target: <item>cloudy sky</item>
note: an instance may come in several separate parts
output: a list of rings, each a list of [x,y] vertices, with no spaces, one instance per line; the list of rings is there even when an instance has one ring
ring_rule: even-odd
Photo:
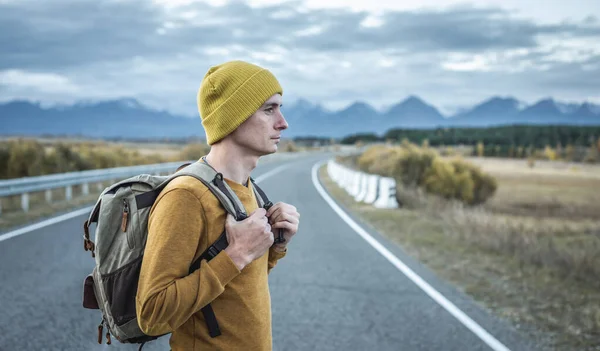
[[[562,101],[600,101],[600,0],[480,0],[469,2],[434,0],[409,1],[309,0],[291,1],[257,0],[245,1],[207,0],[0,0],[0,100],[25,99],[50,104],[130,97],[150,106],[196,117],[196,92],[204,75],[210,66],[234,59],[247,60],[268,68],[278,77],[284,87],[284,105],[303,98],[331,109],[341,108],[359,99],[381,110],[411,95],[418,95],[447,114],[495,95],[514,96],[529,104],[547,96]]]

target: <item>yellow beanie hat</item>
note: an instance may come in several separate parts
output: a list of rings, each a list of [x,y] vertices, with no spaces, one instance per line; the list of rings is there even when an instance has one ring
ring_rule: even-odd
[[[204,77],[198,92],[197,101],[199,111],[207,139],[207,143],[211,145],[222,139],[233,131],[253,114],[275,93],[283,94],[282,88],[273,74],[266,69],[244,61],[230,61],[210,68]]]

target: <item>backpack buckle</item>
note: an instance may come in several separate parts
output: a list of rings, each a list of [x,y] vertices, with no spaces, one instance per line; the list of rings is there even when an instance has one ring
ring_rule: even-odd
[[[217,256],[219,252],[216,247],[212,246],[210,246],[208,250],[208,254],[213,258]]]
[[[87,251],[91,251],[92,257],[95,257],[95,252],[94,254],[95,246],[94,242],[84,236],[84,250]]]

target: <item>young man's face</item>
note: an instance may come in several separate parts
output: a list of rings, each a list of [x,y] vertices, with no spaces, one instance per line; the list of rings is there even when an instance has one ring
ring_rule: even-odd
[[[260,156],[276,152],[280,141],[281,131],[287,129],[288,125],[280,110],[282,103],[282,96],[277,93],[268,99],[253,115],[236,129],[231,135],[234,142],[245,149],[248,153]]]

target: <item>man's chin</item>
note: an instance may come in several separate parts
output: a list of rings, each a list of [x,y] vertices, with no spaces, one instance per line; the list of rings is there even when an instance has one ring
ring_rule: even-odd
[[[264,149],[259,152],[259,157],[265,156],[276,153],[278,150],[277,146],[273,147],[275,148],[269,149]]]

